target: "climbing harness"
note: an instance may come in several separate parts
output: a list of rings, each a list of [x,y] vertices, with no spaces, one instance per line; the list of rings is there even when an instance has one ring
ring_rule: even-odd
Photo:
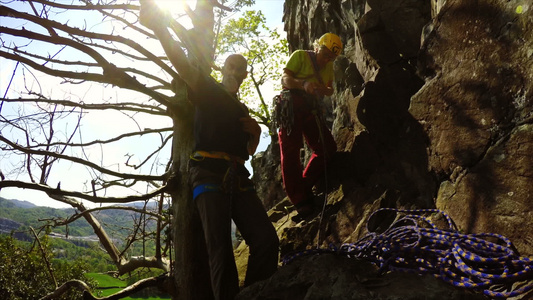
[[[221,185],[219,184],[205,183],[207,184],[201,184],[197,186],[193,189],[193,200],[196,200],[197,197],[202,194],[206,192],[220,192],[221,190]]]
[[[282,260],[283,264],[288,264],[296,258],[305,255],[332,253],[370,261],[378,267],[381,274],[391,271],[400,271],[421,274],[429,274],[457,287],[472,289],[493,298],[505,298],[518,296],[533,290],[533,258],[521,257],[509,239],[501,235],[491,233],[471,234],[463,234],[459,233],[450,217],[442,211],[435,209],[407,210],[384,208],[376,211],[371,215],[367,224],[367,234],[357,242],[343,244],[338,249],[333,245],[326,249],[312,249],[287,255]],[[381,233],[369,230],[369,223],[378,214],[385,211],[391,211],[397,214],[396,220],[385,230]],[[448,228],[440,229],[429,218],[421,215],[425,213],[439,214],[446,219]]]
[[[197,186],[193,189],[193,200],[194,200],[200,195],[206,192],[224,192],[225,190],[222,184],[217,184],[208,183],[204,184],[201,184]],[[239,192],[253,191],[256,189],[252,186],[244,187],[239,186],[238,188]],[[234,189],[230,189],[231,193]]]
[[[222,152],[210,151],[195,151],[190,157],[191,160],[198,162],[204,161],[206,158],[217,159],[221,159],[227,161],[229,165],[227,168],[221,183],[206,183],[197,185],[193,189],[193,201],[200,195],[207,192],[221,192],[230,194],[230,199],[233,199],[234,193],[236,191],[240,192],[253,191],[255,190],[254,186],[241,186],[241,183],[236,172],[237,164],[243,165],[244,161],[242,158]]]
[[[272,116],[274,129],[277,128],[284,128],[287,134],[290,135],[294,121],[294,112],[293,101],[291,93],[301,93],[301,96],[306,98],[308,104],[311,104],[312,109],[317,109],[318,101],[317,101],[320,97],[316,96],[317,99],[309,99],[305,92],[300,90],[292,90],[284,88],[279,95],[275,95],[273,99],[273,111]],[[318,73],[318,66],[316,60],[316,55],[314,51],[306,51],[313,67],[314,71],[314,75],[318,81],[322,84],[324,83]],[[309,76],[313,78],[313,75]]]
[[[197,161],[201,161],[205,159],[206,158],[223,159],[230,162],[236,162],[240,164],[244,164],[245,160],[237,156],[229,154],[224,152],[212,151],[196,151],[189,157],[193,160]]]
[[[274,128],[284,128],[289,136],[290,135],[294,121],[294,116],[293,103],[291,94],[290,90],[285,89],[280,92],[281,93],[273,98],[274,105],[273,116],[273,122]]]

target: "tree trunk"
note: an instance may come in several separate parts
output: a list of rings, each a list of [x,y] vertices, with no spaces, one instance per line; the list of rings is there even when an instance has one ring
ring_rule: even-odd
[[[187,87],[181,80],[175,79],[177,106],[170,109],[174,125],[173,150],[173,176],[176,180],[176,189],[172,194],[174,222],[173,231],[173,237],[175,252],[174,274],[177,292],[173,299],[214,299],[211,285],[207,251],[201,221],[192,198],[192,193],[188,184],[189,177],[188,166],[189,156],[192,152],[194,140],[193,133],[193,122],[194,110],[187,97]],[[213,1],[202,0],[197,2],[195,11],[190,16],[194,26],[194,34],[190,35],[188,40],[194,42],[189,45],[189,57],[205,76],[209,76],[213,62],[214,53],[213,42],[214,38],[213,29],[214,24]]]
[[[174,188],[171,193],[173,206],[173,239],[175,256],[173,273],[177,290],[172,299],[213,299],[205,242],[201,222],[192,198],[192,193],[188,183],[189,178],[188,167],[189,156],[193,148],[193,121],[194,109],[186,100],[172,113],[174,126],[173,149],[173,172]]]

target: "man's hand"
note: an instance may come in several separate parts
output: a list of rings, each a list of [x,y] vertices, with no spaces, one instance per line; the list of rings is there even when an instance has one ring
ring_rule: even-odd
[[[241,122],[243,131],[252,135],[260,135],[261,131],[261,129],[257,121],[250,116],[246,116],[248,117],[243,117],[238,120]]]
[[[243,117],[238,120],[241,122],[243,131],[249,134],[250,134],[250,139],[248,143],[248,153],[249,155],[253,155],[259,143],[260,136],[261,132],[261,129],[257,121],[250,116],[246,116],[248,117]]]
[[[322,84],[315,82],[306,82],[304,88],[306,93],[313,95],[326,96],[330,96],[332,93],[332,89],[327,87],[323,84]]]

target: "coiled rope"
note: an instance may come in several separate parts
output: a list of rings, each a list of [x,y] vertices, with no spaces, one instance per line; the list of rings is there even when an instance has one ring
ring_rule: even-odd
[[[521,257],[509,239],[501,235],[492,233],[470,234],[463,234],[459,233],[450,217],[442,211],[435,209],[407,210],[384,208],[376,211],[371,215],[367,224],[367,234],[357,242],[344,244],[339,247],[331,246],[327,249],[316,248],[283,256],[282,263],[287,264],[298,257],[314,254],[333,253],[350,257],[364,259],[373,263],[378,267],[381,274],[391,271],[400,271],[421,274],[429,274],[457,287],[472,289],[493,298],[505,298],[518,296],[533,290],[533,259],[526,257]],[[397,218],[386,230],[381,233],[369,230],[369,223],[378,214],[385,211],[392,211],[397,214]],[[422,214],[439,213],[445,218],[448,228],[440,229],[427,217]]]

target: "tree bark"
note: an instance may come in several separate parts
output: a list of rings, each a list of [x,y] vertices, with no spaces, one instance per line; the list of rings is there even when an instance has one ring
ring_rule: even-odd
[[[173,150],[172,184],[173,188],[171,192],[173,207],[174,222],[173,227],[173,241],[175,249],[174,268],[173,273],[177,290],[172,299],[213,299],[210,278],[206,247],[201,222],[192,198],[192,192],[188,184],[189,177],[188,168],[188,160],[193,148],[193,121],[194,109],[184,96],[177,107],[173,108],[171,114],[173,118],[174,129]],[[185,90],[185,85],[180,88]]]
[[[188,182],[189,181],[188,162],[194,146],[193,127],[194,108],[187,99],[187,87],[183,81],[175,78],[176,106],[168,108],[173,119],[174,128],[173,151],[173,168],[172,173],[178,189],[171,194],[174,207],[173,212],[174,216],[173,237],[175,252],[174,276],[176,281],[177,293],[173,299],[214,299],[211,286],[207,250],[201,222],[192,195]],[[214,22],[213,5],[218,2],[202,0],[197,2],[195,12],[188,11],[194,26],[193,30],[196,34],[187,34],[192,40],[192,44],[188,44],[189,58],[204,76],[209,76],[213,64],[214,52],[214,37],[213,30]]]

